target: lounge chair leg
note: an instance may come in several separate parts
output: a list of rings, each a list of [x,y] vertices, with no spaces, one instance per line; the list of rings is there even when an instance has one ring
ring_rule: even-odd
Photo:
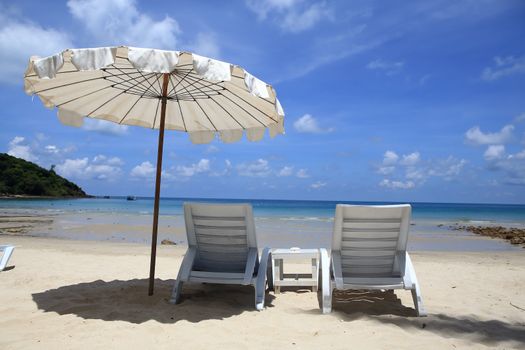
[[[3,251],[3,254],[1,259],[0,260],[0,271],[3,271],[7,266],[7,264],[13,252],[15,247],[13,246],[0,246],[0,251]]]
[[[405,274],[409,274],[410,280],[412,284],[411,292],[417,316],[423,317],[428,315],[424,307],[421,292],[415,271],[410,256],[407,251],[405,254],[405,259],[406,269]]]
[[[173,304],[178,304],[180,301],[180,295],[182,290],[183,282],[179,280],[176,280],[173,288],[172,293],[170,300],[170,303]]]
[[[416,283],[411,291],[414,304],[417,315],[417,316],[422,317],[427,316],[427,313],[423,305],[423,303],[420,290],[418,285]]]
[[[258,311],[262,311],[264,308],[264,291],[261,296],[259,290],[260,289],[259,286],[255,286],[255,306]]]
[[[322,313],[325,314],[330,313],[332,309],[332,290],[330,274],[329,259],[328,254],[326,249],[320,249],[320,257],[319,270],[318,281],[319,289],[321,292]]]

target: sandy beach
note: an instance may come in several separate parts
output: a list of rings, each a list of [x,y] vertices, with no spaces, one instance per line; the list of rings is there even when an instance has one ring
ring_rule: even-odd
[[[338,293],[332,314],[321,315],[317,294],[304,290],[289,289],[280,294],[267,293],[265,310],[258,312],[253,309],[253,289],[249,287],[206,285],[189,285],[184,288],[182,303],[174,306],[168,303],[171,287],[185,250],[184,246],[159,246],[155,296],[147,297],[147,283],[149,247],[141,244],[106,242],[1,235],[0,244],[9,243],[17,245],[7,271],[0,273],[0,330],[0,349],[39,348],[167,348],[180,347],[196,349],[213,348],[305,348],[320,349],[375,348],[379,349],[404,348],[518,349],[525,347],[525,252],[416,252],[412,254],[429,317],[416,318],[409,292]]]

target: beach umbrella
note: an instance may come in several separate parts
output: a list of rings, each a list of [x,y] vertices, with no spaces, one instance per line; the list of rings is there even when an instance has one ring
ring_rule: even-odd
[[[68,49],[49,57],[31,57],[25,74],[24,85],[26,93],[38,96],[47,108],[57,108],[59,121],[67,125],[81,127],[85,117],[105,120],[120,124],[159,129],[149,284],[149,295],[153,295],[157,239],[164,131],[173,130],[188,132],[191,142],[201,144],[210,142],[217,137],[224,142],[229,143],[240,140],[244,133],[249,141],[261,141],[267,128],[271,137],[284,133],[284,113],[274,89],[239,66],[188,52],[159,50],[124,46],[76,49]]]

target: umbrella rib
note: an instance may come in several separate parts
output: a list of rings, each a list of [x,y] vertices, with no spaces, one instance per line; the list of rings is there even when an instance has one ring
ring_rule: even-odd
[[[223,94],[220,94],[220,95],[225,97],[226,98],[231,102],[233,103],[244,111],[251,117],[263,126],[266,127],[266,124],[265,124],[252,114],[243,107],[236,102],[232,99],[229,97]]]
[[[269,115],[268,115],[257,107],[252,104],[248,101],[247,101],[242,97],[238,95],[232,91],[228,89],[225,90],[229,92],[231,92],[230,93],[252,107],[260,112],[264,115],[268,116],[271,119],[276,122],[279,122]],[[224,97],[225,95],[221,93]],[[263,98],[262,100],[264,100]],[[269,102],[268,100],[267,102]]]
[[[176,99],[179,109],[181,117],[185,132],[187,132],[187,128],[185,122],[184,117],[180,103],[181,102],[177,99]],[[172,76],[170,73],[169,79],[171,84],[174,85],[173,81],[172,80]],[[175,76],[173,76],[173,79],[175,79]]]
[[[214,124],[211,120],[210,118],[203,108],[199,103],[198,100],[195,100],[195,102],[200,108],[211,124],[215,130],[216,131],[218,131],[217,127]]]
[[[219,103],[212,98],[212,96],[208,95],[203,91],[201,89],[194,85],[195,89],[202,92],[203,94],[209,98],[225,111],[242,129],[246,129],[245,128],[236,118],[234,118],[232,114],[228,111]],[[202,82],[202,79],[199,79],[192,82],[192,85],[198,83],[204,85]],[[210,119],[204,111],[202,107],[197,103],[201,109],[202,109],[206,116]],[[183,87],[187,90],[188,92],[187,87]]]
[[[127,116],[128,116],[131,111],[136,105],[143,97],[146,94],[147,90],[141,95],[140,95],[129,109],[124,116],[120,121],[119,124],[123,124],[122,123]],[[155,80],[152,80],[154,81],[150,83],[150,88],[155,82]],[[141,74],[146,81],[147,80],[150,79],[145,77],[144,77],[145,76]],[[157,80],[158,80],[160,76],[161,75],[157,76]]]
[[[118,78],[122,80],[114,79],[110,79],[114,77],[113,75],[106,77],[106,81],[107,80],[115,84],[116,89],[120,86],[125,88],[129,88],[133,86],[133,84],[127,84],[132,81],[137,81],[137,79],[141,77],[145,79],[143,80],[147,80],[153,75],[146,77],[142,74],[140,73],[139,72],[140,76],[133,77],[127,74],[122,74],[125,75],[130,79],[126,80],[123,79],[119,76]],[[147,92],[148,88],[143,87],[143,89],[138,88],[134,89],[133,93],[134,92],[139,92],[137,93]],[[159,95],[158,94],[152,94],[150,95],[157,96]]]
[[[201,78],[196,78],[191,75],[189,75],[187,79],[188,80],[193,82],[188,86],[194,86],[194,88],[190,90],[186,89],[189,93],[190,93],[197,90],[203,93],[204,95],[209,97],[208,93],[202,89],[206,88],[211,90],[210,93],[212,92],[216,93],[219,91],[224,89],[224,87],[218,84],[221,82],[216,82],[206,85],[202,83],[203,79]],[[193,84],[198,84],[197,83],[201,84],[203,88],[199,88]],[[212,88],[212,86],[216,86],[220,88],[220,90],[216,90]]]
[[[230,98],[219,91],[217,91],[217,94],[223,96],[229,100],[240,108],[244,111],[251,117],[263,126],[266,127],[266,125],[260,120],[236,102]],[[256,109],[264,115],[267,115],[264,113],[256,108]],[[228,91],[230,91],[225,88],[223,88],[224,90]],[[247,102],[245,100],[241,98],[242,101]],[[274,120],[275,121],[274,119],[270,117],[270,119]],[[211,96],[209,97],[213,99]]]
[[[114,86],[110,85],[96,90],[85,94],[74,98],[60,104],[56,105],[56,107],[59,107],[69,103],[75,101],[79,99],[90,95],[101,91],[110,88]]]
[[[115,99],[125,93],[126,93],[127,90],[123,90],[118,94],[105,101],[104,103],[100,105],[92,111],[85,115],[88,117],[95,112],[101,108],[114,99]],[[137,84],[138,86],[138,83]]]
[[[87,79],[73,82],[44,89],[37,91],[33,92],[36,94],[40,94],[39,93],[64,87],[82,83],[97,80],[103,80],[107,77],[101,76],[103,77],[99,77],[91,78]],[[124,74],[122,75],[126,75],[128,74]]]
[[[158,113],[158,109],[160,104],[161,99],[158,99],[158,101],[155,113],[152,129],[154,129]]]
[[[229,111],[211,96],[210,95],[210,99],[214,102],[226,112],[242,129],[248,129],[242,125]],[[264,127],[264,124],[263,125]]]
[[[137,87],[137,85],[140,85],[144,90],[144,91],[148,92],[146,91],[150,88],[149,87],[145,87],[145,86],[141,84],[146,80],[147,80],[142,73],[138,69],[137,72],[145,79],[143,80],[136,85],[134,86]],[[118,68],[116,69],[123,73],[125,73],[119,68]],[[139,77],[135,78],[138,82],[138,78]],[[129,77],[129,72],[128,75]]]
[[[173,86],[171,90],[167,93],[168,97],[171,93],[171,92],[175,90],[177,86],[181,84],[181,83],[186,77],[187,76],[190,74],[191,70],[187,72],[184,76],[184,77],[181,78],[177,84]]]
[[[184,117],[180,103],[180,102],[178,99],[177,102],[181,116],[181,117],[185,131],[186,132],[188,131],[186,126]]]

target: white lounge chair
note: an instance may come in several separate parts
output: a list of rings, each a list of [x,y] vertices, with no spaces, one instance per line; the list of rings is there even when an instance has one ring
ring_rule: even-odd
[[[6,267],[9,260],[13,252],[15,247],[10,245],[0,245],[0,252],[3,252],[2,257],[0,260],[0,271],[3,271]]]
[[[186,282],[251,285],[255,286],[255,305],[257,310],[262,310],[264,306],[268,261],[270,257],[270,248],[264,248],[260,262],[258,252],[252,208],[249,204],[210,204],[184,203],[184,211],[187,237],[189,247],[183,259],[173,290],[170,302],[175,303],[179,302],[182,286]]]
[[[322,306],[324,314],[331,312],[332,304],[332,289],[345,290],[349,289],[380,290],[406,289],[411,291],[417,315],[422,316],[426,315],[423,305],[419,284],[409,255],[406,250],[411,212],[411,205],[361,206],[340,204],[336,206],[331,256],[331,265],[326,249],[321,251]]]

